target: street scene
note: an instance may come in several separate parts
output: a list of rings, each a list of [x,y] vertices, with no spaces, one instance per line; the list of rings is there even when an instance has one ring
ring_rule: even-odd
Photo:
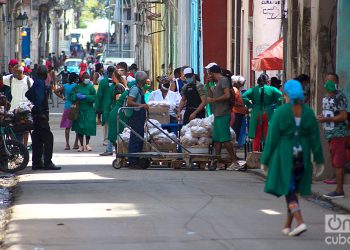
[[[151,0],[0,0],[0,169],[0,248],[12,250],[93,249],[349,249],[350,243],[350,99],[350,51],[350,1],[344,0],[290,0],[272,1],[250,0]]]

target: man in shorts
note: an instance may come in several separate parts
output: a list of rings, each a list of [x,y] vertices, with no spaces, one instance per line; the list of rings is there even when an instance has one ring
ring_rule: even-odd
[[[230,102],[231,96],[231,86],[230,79],[222,75],[221,69],[218,65],[214,65],[207,69],[208,76],[217,83],[213,90],[208,86],[209,84],[208,82],[206,83],[208,91],[208,102],[212,104],[212,110],[214,117],[213,131],[212,136],[216,153],[219,157],[221,154],[222,143],[227,150],[232,160],[232,164],[225,170],[238,170],[240,167],[237,161],[237,156],[236,156],[232,142],[230,130],[231,108]]]
[[[342,198],[345,196],[343,187],[344,181],[344,169],[346,161],[346,148],[349,138],[348,124],[347,119],[348,115],[347,111],[348,101],[345,95],[341,91],[336,88],[339,81],[338,75],[334,73],[329,73],[326,77],[326,81],[323,87],[326,89],[327,93],[322,102],[322,115],[318,115],[318,121],[323,124],[326,138],[329,142],[329,145],[332,165],[335,171],[336,179],[336,190],[324,195],[324,197],[332,199],[335,198]]]

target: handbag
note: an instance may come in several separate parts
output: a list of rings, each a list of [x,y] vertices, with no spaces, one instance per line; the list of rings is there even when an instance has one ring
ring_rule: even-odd
[[[74,121],[78,119],[79,117],[79,100],[75,101],[75,102],[71,104],[68,114],[68,118],[72,121]],[[77,90],[75,86],[75,93],[77,93]]]

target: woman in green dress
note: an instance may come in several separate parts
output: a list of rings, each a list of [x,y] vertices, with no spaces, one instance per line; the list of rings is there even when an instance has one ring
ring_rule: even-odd
[[[116,103],[114,107],[109,114],[108,121],[109,126],[108,131],[108,140],[114,143],[116,142],[118,135],[122,133],[125,127],[119,120],[119,124],[117,124],[118,114],[119,109],[125,105],[129,92],[128,88],[127,90],[122,93],[116,101]],[[125,123],[127,124],[129,119],[125,116],[124,112],[119,112],[119,119]],[[136,81],[131,81],[133,82],[128,82],[127,85],[129,89],[135,84],[136,84]],[[119,125],[119,130],[118,128]]]
[[[282,93],[274,87],[267,85],[269,81],[268,75],[263,73],[259,77],[257,81],[258,84],[259,85],[249,89],[243,93],[242,98],[244,102],[248,109],[252,109],[249,123],[248,138],[254,139],[253,144],[253,151],[260,151],[260,145],[261,141],[265,141],[267,136],[268,126],[274,110],[277,106],[281,104]]]
[[[268,168],[268,173],[265,188],[265,192],[269,193],[278,197],[285,196],[287,204],[287,218],[282,233],[291,236],[297,236],[306,231],[307,229],[302,217],[297,194],[304,195],[309,195],[311,192],[312,172],[311,153],[313,154],[313,159],[319,167],[323,162],[323,157],[318,125],[315,115],[312,109],[305,104],[303,104],[304,96],[301,84],[295,80],[290,80],[285,83],[283,90],[286,103],[275,110],[270,123],[268,135],[261,160],[262,168],[264,169]],[[291,228],[293,219],[297,221],[297,225],[292,231]]]
[[[87,72],[83,72],[80,77],[79,84],[70,92],[69,98],[72,103],[79,101],[79,115],[77,120],[73,121],[72,127],[72,131],[75,131],[77,133],[80,144],[77,152],[88,151],[92,151],[90,144],[89,146],[90,137],[96,135],[96,116],[94,108],[94,103],[96,99],[96,92],[92,84],[89,79],[89,76]],[[84,135],[86,139],[86,144],[84,148]]]

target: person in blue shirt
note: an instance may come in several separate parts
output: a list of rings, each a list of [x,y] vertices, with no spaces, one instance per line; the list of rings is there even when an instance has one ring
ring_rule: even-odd
[[[53,146],[53,135],[50,129],[49,122],[49,114],[48,99],[46,94],[45,81],[47,77],[47,71],[46,67],[42,65],[38,67],[38,78],[34,82],[31,88],[27,91],[25,95],[28,99],[34,105],[32,109],[33,122],[32,143],[32,170],[59,170],[62,168],[57,166],[52,162]],[[44,158],[44,162],[42,162],[42,158]]]
[[[77,84],[78,81],[79,83],[79,75],[74,72],[69,75],[69,77],[68,82],[55,91],[55,93],[57,96],[65,101],[64,109],[61,120],[60,127],[65,129],[65,137],[66,143],[65,150],[70,150],[70,145],[69,141],[70,135],[70,131],[72,126],[72,122],[68,117],[69,111],[71,104],[71,103],[68,97],[73,89]],[[78,139],[76,135],[75,142],[73,148],[74,149],[78,149]]]

